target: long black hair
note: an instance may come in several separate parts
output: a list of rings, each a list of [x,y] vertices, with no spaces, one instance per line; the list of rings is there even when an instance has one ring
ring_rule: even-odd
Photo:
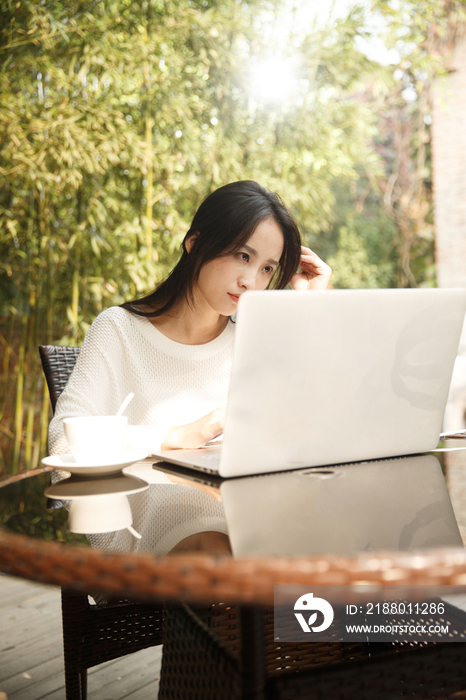
[[[209,195],[200,206],[183,241],[183,250],[181,258],[168,277],[149,295],[120,305],[135,314],[147,317],[158,317],[168,312],[179,302],[186,298],[190,304],[193,299],[193,291],[202,266],[213,259],[235,253],[245,244],[261,221],[271,217],[281,229],[284,237],[284,248],[276,271],[269,286],[276,289],[284,289],[299,266],[301,250],[301,240],[298,226],[278,196],[253,181],[239,181],[221,187]],[[186,240],[196,235],[189,254],[186,249]]]

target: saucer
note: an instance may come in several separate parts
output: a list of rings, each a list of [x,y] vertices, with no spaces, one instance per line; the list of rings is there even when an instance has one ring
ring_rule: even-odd
[[[123,450],[121,454],[120,458],[111,460],[108,464],[90,465],[78,464],[71,453],[50,456],[43,459],[42,464],[58,469],[65,470],[75,475],[88,476],[96,476],[119,473],[122,469],[146,458],[149,453],[139,450]]]
[[[48,487],[43,493],[49,498],[58,499],[74,500],[96,496],[108,496],[112,495],[125,496],[140,492],[149,488],[149,484],[143,480],[134,476],[124,475],[116,475],[102,478],[96,478],[90,479],[71,476]]]

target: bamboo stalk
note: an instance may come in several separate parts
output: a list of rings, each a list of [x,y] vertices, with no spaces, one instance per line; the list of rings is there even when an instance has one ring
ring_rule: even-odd
[[[6,471],[5,466],[5,461],[3,453],[3,451],[0,445],[0,474],[4,473]]]
[[[26,342],[25,367],[26,386],[25,387],[25,396],[27,396],[26,415],[25,447],[24,454],[25,465],[26,469],[31,468],[32,449],[34,430],[35,396],[35,382],[36,374],[35,370],[36,364],[31,356],[34,343],[33,342],[36,317],[36,308],[35,279],[33,278],[30,294],[29,307],[28,330]]]
[[[9,317],[9,323],[6,335],[4,338],[5,352],[3,360],[3,366],[1,410],[1,419],[3,423],[0,427],[3,433],[9,441],[9,446],[3,450],[2,457],[2,470],[5,469],[9,472],[11,471],[11,463],[7,465],[5,461],[5,454],[9,455],[11,447],[14,443],[14,415],[12,416],[13,420],[9,425],[5,425],[4,417],[10,394],[10,387],[16,386],[16,378],[18,366],[14,364],[15,358],[15,351],[14,342],[16,327],[21,318],[18,314],[11,313]],[[20,292],[19,287],[16,287],[15,298],[10,300],[12,308],[18,309],[19,305],[19,296]],[[9,413],[6,417],[10,418]]]
[[[52,340],[52,308],[53,304],[51,279],[52,275],[50,250],[50,246],[47,245],[46,252],[46,266],[45,270],[46,278],[45,289],[46,305],[45,328],[45,344],[51,344]],[[50,405],[48,387],[43,377],[43,384],[42,403],[40,415],[39,442],[39,449],[40,455],[46,455],[48,451],[48,428],[50,417]]]
[[[38,338],[37,334],[39,322],[39,306],[34,295],[34,305],[30,314],[31,319],[30,334],[30,342],[28,348],[28,364],[30,368],[32,364],[32,371],[28,371],[29,385],[29,393],[27,422],[26,445],[25,454],[26,468],[33,469],[37,467],[40,455],[40,417],[37,424],[37,383],[43,382],[42,373],[38,374],[39,368],[38,343]]]
[[[39,284],[39,265],[31,262],[31,279],[29,303],[29,325],[26,356],[27,400],[26,435],[24,456],[26,469],[31,469],[37,466],[32,455],[37,453],[37,443],[35,432],[36,400],[37,360],[37,346],[38,308],[37,299],[40,295]],[[47,192],[44,183],[40,183],[37,212],[37,236],[34,238],[34,227],[32,223],[30,234],[31,244],[30,248],[31,253],[36,250],[39,255],[41,248],[41,239],[45,232],[45,213],[47,206]],[[34,210],[34,197],[31,204]],[[31,215],[30,221],[35,221]]]
[[[153,203],[152,205],[153,193],[153,168],[151,151],[152,149],[152,125],[149,94],[150,90],[150,74],[148,61],[144,60],[143,65],[145,100],[145,136],[146,146],[147,168],[146,214],[145,231],[146,258],[149,263],[152,259],[153,252],[152,233]],[[143,37],[146,47],[148,38],[147,29],[147,23],[144,27]]]
[[[153,190],[153,174],[152,165],[151,163],[147,175],[147,188],[146,219],[146,256],[148,261],[152,260],[153,253],[152,230],[152,211],[153,213],[151,202]]]
[[[52,324],[53,320],[52,313],[53,304],[52,291],[52,273],[51,264],[50,247],[47,245],[46,260],[46,344],[50,344],[52,337]]]
[[[14,424],[14,443],[12,467],[12,473],[16,473],[19,467],[23,442],[26,384],[26,380],[28,373],[28,348],[30,321],[30,309],[31,299],[35,304],[34,295],[34,281],[31,282],[31,259],[34,259],[34,250],[31,249],[31,241],[34,222],[34,197],[32,197],[32,202],[30,214],[28,221],[25,244],[26,243],[28,254],[26,273],[26,279],[23,289],[30,289],[30,294],[27,301],[23,299],[22,305],[21,326],[21,336],[18,357],[16,383],[16,394]]]
[[[76,267],[73,272],[72,283],[72,293],[71,308],[71,312],[73,327],[73,335],[76,336],[78,324],[78,318],[79,296],[79,284],[80,278],[79,271]]]
[[[70,311],[71,315],[70,319],[72,326],[72,336],[74,339],[78,339],[79,333],[78,323],[80,290],[80,270],[81,248],[81,240],[82,236],[80,232],[75,247],[74,268],[72,278],[71,303]],[[77,215],[78,225],[80,225],[84,219],[84,214],[83,209],[84,205],[83,200],[83,189],[85,180],[84,179],[78,191],[77,202]]]
[[[11,341],[8,341],[2,334],[0,339],[4,349],[3,361],[2,365],[2,404],[4,404],[7,395],[7,391],[9,372],[10,358],[12,350]],[[14,319],[11,315],[10,319],[11,319],[10,327],[14,324]]]
[[[18,470],[20,458],[23,430],[24,404],[24,367],[27,331],[27,325],[28,317],[26,305],[23,308],[21,327],[21,338],[18,356],[16,394],[14,428],[14,446],[12,468],[12,473],[15,474]]]
[[[48,450],[48,436],[49,414],[50,401],[48,389],[45,380],[43,386],[42,404],[40,418],[39,443],[39,449],[40,455],[46,455]]]
[[[29,243],[28,247],[30,255],[29,265],[31,272],[30,279],[29,302],[28,325],[25,354],[24,372],[26,381],[24,394],[26,398],[26,422],[24,455],[25,467],[27,469],[31,468],[32,448],[33,443],[34,427],[35,397],[35,367],[36,365],[32,356],[34,342],[36,322],[36,291],[38,272],[37,265],[33,263],[37,247],[37,243],[34,239],[34,221],[33,216],[29,216],[28,237]],[[38,212],[39,218],[39,226],[42,218],[45,204],[44,197],[44,186],[42,185],[40,192]],[[34,199],[33,203],[31,215],[34,213]]]

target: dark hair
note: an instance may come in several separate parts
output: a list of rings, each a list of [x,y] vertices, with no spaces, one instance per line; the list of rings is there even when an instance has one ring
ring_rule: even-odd
[[[167,312],[184,298],[192,303],[194,286],[197,281],[202,266],[213,259],[235,253],[245,244],[261,221],[269,217],[273,219],[282,230],[284,238],[284,248],[276,271],[269,286],[278,289],[285,288],[298,267],[301,253],[301,242],[299,230],[294,220],[278,196],[253,181],[239,181],[221,187],[209,195],[200,206],[183,241],[183,252],[181,258],[168,277],[150,295],[124,303],[120,306],[138,315],[148,317],[157,317]],[[186,240],[197,233],[189,254],[186,250]],[[151,311],[143,311],[140,307],[151,307]]]

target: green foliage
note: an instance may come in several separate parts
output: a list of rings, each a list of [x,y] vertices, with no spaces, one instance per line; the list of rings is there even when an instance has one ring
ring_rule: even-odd
[[[0,0],[0,316],[9,317],[0,334],[4,354],[1,417],[15,404],[16,426],[6,421],[3,436],[15,441],[14,466],[24,450],[33,466],[45,448],[47,397],[34,415],[40,374],[35,356],[38,342],[80,344],[91,321],[105,307],[150,291],[175,263],[181,241],[198,204],[211,190],[234,179],[255,179],[279,193],[298,219],[306,242],[334,263],[336,286],[381,286],[426,283],[425,263],[433,260],[428,191],[424,188],[426,155],[421,146],[427,130],[419,128],[427,106],[420,98],[410,111],[401,91],[412,84],[424,100],[424,87],[441,62],[423,49],[428,21],[434,17],[440,32],[448,12],[440,19],[433,0],[425,0],[426,21],[421,25],[413,3],[376,2],[373,9],[388,19],[389,40],[403,48],[403,79],[393,77],[393,68],[372,63],[358,47],[370,34],[364,10],[355,6],[346,17],[322,26],[295,27],[286,37],[271,30],[291,8],[288,0],[221,0],[163,0],[101,0],[40,3],[33,0]],[[283,100],[261,97],[250,87],[253,65],[273,55],[294,61],[298,80],[295,93]],[[399,193],[415,181],[412,200],[405,202]],[[405,180],[392,178],[402,155]],[[393,137],[405,119],[404,142]]]
[[[50,484],[50,472],[45,472],[28,479],[15,482],[0,489],[0,525],[9,532],[26,535],[48,541],[58,541],[63,543],[88,545],[88,539],[83,535],[70,533],[68,523],[68,510],[63,507],[46,510],[47,501],[44,492]]]
[[[394,252],[394,239],[396,235],[393,223],[378,208],[349,218],[347,224],[339,228],[338,235],[338,245],[336,253],[327,260],[334,271],[332,279],[332,283],[335,288],[379,288],[395,286],[397,261]]]

